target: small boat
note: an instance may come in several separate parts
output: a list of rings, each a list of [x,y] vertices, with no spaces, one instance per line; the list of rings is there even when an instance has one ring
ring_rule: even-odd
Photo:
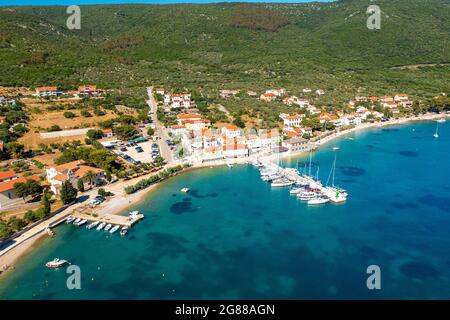
[[[95,227],[101,222],[97,221],[94,221],[96,222],[93,222],[87,225],[86,227],[87,229],[91,229]]]
[[[136,210],[134,211],[129,212],[129,215],[133,217],[134,216],[138,215],[140,212]]]
[[[111,229],[112,225],[113,224],[107,224],[104,228],[105,231],[109,231]]]
[[[122,227],[121,232],[120,230],[120,235],[123,236],[125,236],[127,233],[128,232],[128,228],[126,227]]]
[[[436,131],[433,135],[434,138],[439,138],[438,129],[439,122],[437,122],[436,125]]]
[[[58,268],[63,266],[69,263],[67,260],[59,259],[60,258],[55,258],[55,259],[46,263],[46,267],[51,268]]]
[[[66,223],[67,224],[68,224],[72,223],[75,219],[73,216],[69,216],[68,218],[67,216]]]
[[[83,220],[81,220],[77,225],[77,226],[81,226],[85,224],[86,222],[87,224],[87,220],[85,219]]]
[[[233,168],[233,165],[231,164],[227,164],[227,165],[229,168]]]
[[[77,218],[74,222],[75,226],[76,225],[81,221],[81,218]]]
[[[112,234],[116,232],[120,227],[119,225],[116,225],[108,232]]]
[[[338,147],[333,147],[332,149],[336,151],[341,149]]]
[[[328,203],[330,201],[329,198],[321,197],[316,197],[318,198],[314,198],[307,201],[308,205],[318,205]]]
[[[437,121],[438,123],[442,123],[446,122],[446,119],[438,119]]]
[[[181,189],[181,192],[186,193],[190,192],[190,189],[186,187],[185,187]]]
[[[104,222],[100,223],[96,229],[98,231],[102,230],[105,226],[106,224],[107,223]]]

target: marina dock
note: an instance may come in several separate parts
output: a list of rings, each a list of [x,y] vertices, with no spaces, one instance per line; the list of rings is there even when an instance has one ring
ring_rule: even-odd
[[[304,174],[300,174],[298,170],[294,168],[284,168],[273,162],[269,161],[264,161],[254,160],[253,165],[260,167],[261,175],[263,180],[271,182],[273,187],[292,186],[307,186],[307,189],[315,191],[317,196],[325,198],[334,203],[342,203],[346,201],[348,194],[344,189],[334,186],[334,182],[335,160],[333,164],[332,171],[330,172],[329,181],[331,177],[331,185],[328,187],[328,181],[325,187],[318,178],[314,178],[310,173],[306,175],[306,169]],[[325,201],[321,202],[325,204]]]
[[[79,218],[83,220],[87,220],[89,222],[95,222],[97,221],[115,225],[119,225],[122,227],[126,227],[130,228],[136,223],[144,218],[144,214],[138,214],[134,216],[126,216],[109,214],[105,214],[97,216],[90,215],[85,213],[80,213],[78,212],[71,215],[75,218]]]

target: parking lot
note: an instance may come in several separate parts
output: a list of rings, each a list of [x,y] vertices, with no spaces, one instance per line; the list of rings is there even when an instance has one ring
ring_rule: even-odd
[[[126,160],[126,161],[131,162],[131,160],[126,158],[127,156],[136,161],[142,163],[148,163],[153,162],[152,153],[152,145],[156,142],[150,141],[145,142],[130,144],[128,143],[121,147],[116,148],[114,151],[120,156]],[[159,151],[158,154],[159,156]]]

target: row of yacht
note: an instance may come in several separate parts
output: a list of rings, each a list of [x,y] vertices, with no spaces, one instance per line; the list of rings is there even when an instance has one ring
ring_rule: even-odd
[[[122,229],[120,225],[115,225],[108,223],[108,224],[105,222],[95,221],[90,223],[85,227],[89,230],[94,228],[98,231],[104,230],[105,231],[111,233],[109,234],[113,234],[116,232],[120,229],[120,233],[123,237],[124,236],[126,235],[128,231],[128,227],[122,227]],[[72,216],[69,216],[66,220],[67,225],[68,224],[72,224],[77,226],[81,226],[89,222],[85,219],[76,218]]]
[[[348,195],[346,191],[341,188],[334,186],[335,160],[327,182],[328,183],[331,179],[331,186],[323,186],[317,177],[313,177],[309,174],[302,174],[295,168],[283,168],[271,162],[265,162],[265,163],[255,160],[253,163],[254,166],[259,168],[262,180],[271,183],[271,186],[275,188],[284,187],[290,187],[289,193],[302,201],[306,201],[310,205],[318,205],[328,203],[328,202],[341,203],[346,201]]]

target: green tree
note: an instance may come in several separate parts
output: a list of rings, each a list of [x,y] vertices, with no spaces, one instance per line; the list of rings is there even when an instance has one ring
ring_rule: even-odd
[[[114,133],[122,140],[127,140],[131,139],[137,135],[137,131],[136,130],[133,126],[129,125],[121,125],[123,126],[118,126],[114,128]]]
[[[64,182],[63,183],[61,187],[60,196],[62,203],[64,204],[68,204],[72,202],[76,199],[77,194],[77,190],[73,187],[69,180],[68,180]]]
[[[86,134],[89,139],[93,140],[97,140],[102,138],[103,137],[103,133],[101,130],[89,129]]]
[[[106,180],[109,182],[113,181],[112,180],[112,176],[110,172],[108,170],[106,173]]]
[[[80,178],[77,182],[77,188],[79,192],[83,192],[85,191],[84,186],[83,180],[81,179]]]
[[[147,134],[151,136],[154,135],[155,131],[153,128],[148,128],[147,130]]]
[[[74,118],[76,117],[75,113],[68,111],[66,113],[65,111],[63,115],[64,117],[69,119]]]
[[[41,205],[44,207],[42,207],[45,214],[45,216],[46,216],[50,215],[51,211],[51,207],[50,196],[49,194],[44,194],[41,199]]]
[[[37,221],[37,217],[35,213],[31,210],[30,210],[26,212],[24,217],[27,222],[29,223]]]
[[[25,152],[25,148],[23,144],[16,142],[9,142],[8,144],[7,142],[6,148],[8,151],[13,157],[14,158],[21,158],[24,156]]]
[[[26,223],[24,220],[14,216],[9,219],[8,223],[12,230],[16,231],[16,232],[21,230],[26,224]]]
[[[92,188],[94,182],[96,177],[95,173],[91,170],[90,170],[88,171],[87,171],[85,175],[84,174],[83,179],[87,180],[89,183],[90,188]]]
[[[30,179],[25,182],[15,183],[14,186],[16,193],[17,196],[22,197],[24,201],[27,196],[31,196],[34,197],[42,193],[43,188],[42,187],[37,181]]]

